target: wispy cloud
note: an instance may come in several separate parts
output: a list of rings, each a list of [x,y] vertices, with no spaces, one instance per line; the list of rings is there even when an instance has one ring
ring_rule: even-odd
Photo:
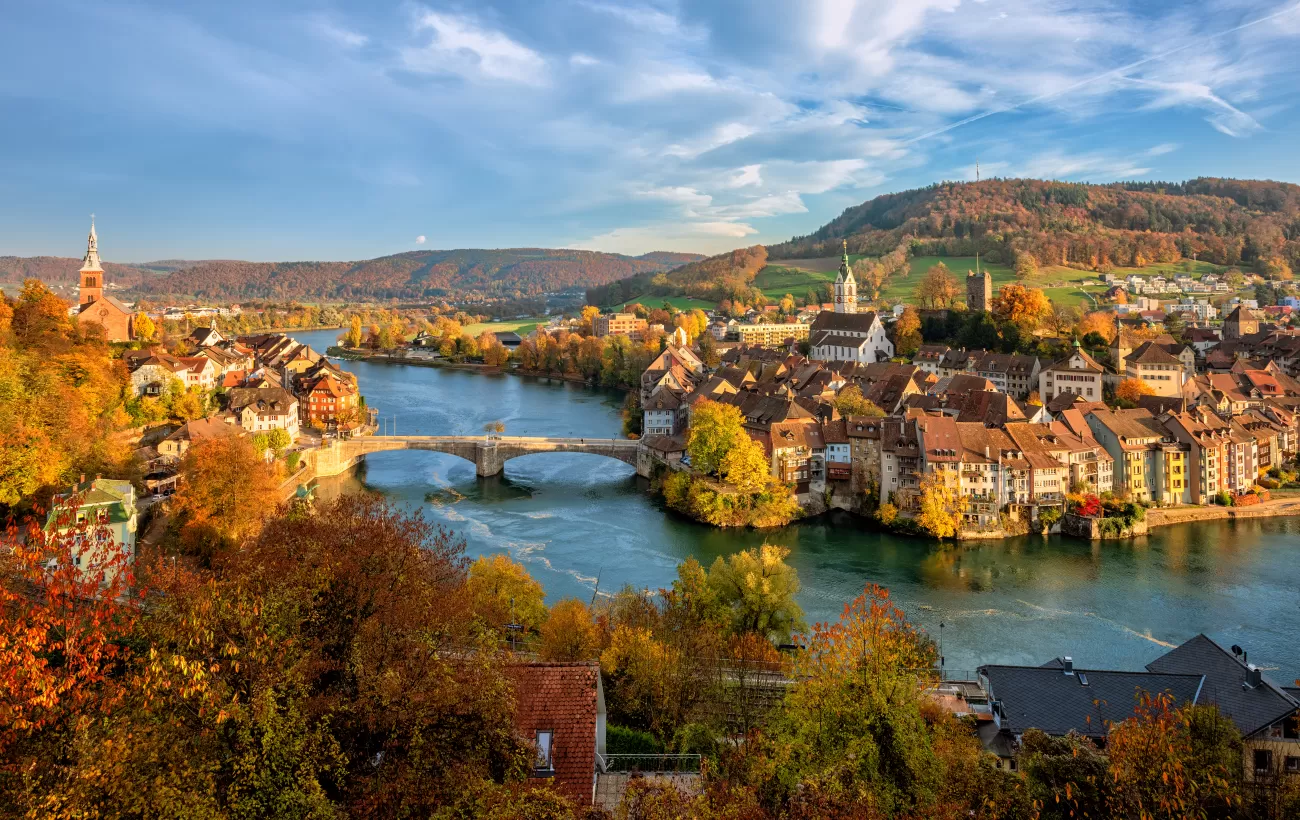
[[[422,47],[405,49],[402,54],[406,67],[413,70],[434,73],[447,72],[471,79],[496,80],[527,85],[542,85],[546,83],[546,61],[538,52],[519,43],[500,31],[485,27],[475,19],[467,16],[428,11],[418,18],[416,29],[433,31],[432,40]]]
[[[370,41],[367,36],[339,25],[323,17],[313,17],[310,23],[311,30],[320,37],[325,40],[346,49],[356,49],[364,46]]]

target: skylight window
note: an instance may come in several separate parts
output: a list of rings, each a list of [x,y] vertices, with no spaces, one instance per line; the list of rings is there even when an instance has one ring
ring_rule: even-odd
[[[545,730],[536,732],[536,740],[537,756],[535,762],[535,769],[540,770],[549,771],[553,770],[552,750],[553,746],[553,732],[549,730]]]

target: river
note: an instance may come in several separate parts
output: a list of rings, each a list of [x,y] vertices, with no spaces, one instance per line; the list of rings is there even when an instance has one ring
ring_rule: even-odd
[[[723,531],[693,523],[664,509],[627,464],[587,454],[539,454],[509,461],[502,476],[479,480],[471,463],[443,453],[400,451],[372,455],[352,474],[321,481],[321,496],[365,488],[383,493],[465,536],[470,555],[506,551],[543,583],[551,601],[575,595],[589,601],[598,583],[602,594],[627,584],[652,590],[671,583],[677,563],[692,554],[707,566],[718,556],[767,542],[787,546],[803,586],[799,599],[810,621],[832,619],[868,583],[884,585],[909,616],[940,640],[947,668],[969,670],[983,663],[1040,664],[1058,655],[1071,655],[1080,668],[1140,668],[1169,648],[1203,631],[1226,647],[1238,643],[1281,684],[1300,678],[1300,518],[1208,522],[1160,528],[1143,539],[1095,543],[1052,537],[1024,537],[955,547],[876,531],[854,516],[834,513],[776,531]],[[504,421],[508,435],[619,436],[622,394],[565,383],[504,375],[490,376],[444,369],[344,362],[356,374],[366,399],[399,434],[456,435],[480,433],[485,422]],[[333,343],[338,330],[293,333],[320,352]]]

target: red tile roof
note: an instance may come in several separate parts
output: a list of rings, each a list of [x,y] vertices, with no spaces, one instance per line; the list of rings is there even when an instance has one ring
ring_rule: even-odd
[[[552,731],[552,762],[556,788],[579,805],[591,805],[595,772],[599,669],[595,663],[533,663],[510,666],[508,671],[515,685],[516,708],[515,727],[526,740],[534,741],[538,731]]]

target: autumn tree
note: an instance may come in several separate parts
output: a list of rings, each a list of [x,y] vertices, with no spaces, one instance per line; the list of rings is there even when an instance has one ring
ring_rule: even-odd
[[[233,434],[194,442],[183,457],[180,470],[180,488],[173,500],[173,511],[179,523],[182,543],[188,551],[210,561],[216,552],[236,544],[258,533],[266,516],[274,511],[280,501],[279,482],[273,469],[256,450],[250,438]]]
[[[694,469],[707,474],[718,474],[725,456],[742,438],[749,438],[743,427],[743,418],[738,407],[705,399],[698,402],[692,412],[687,435],[686,450]]]
[[[141,311],[134,317],[133,324],[133,329],[135,337],[140,340],[146,342],[152,340],[157,330],[156,325],[146,312]]]
[[[1068,336],[1080,321],[1080,313],[1076,307],[1053,302],[1049,311],[1043,318],[1043,323],[1052,336],[1059,338]]]
[[[590,335],[594,333],[594,326],[596,318],[600,315],[600,310],[598,306],[586,305],[581,310],[580,318],[581,320],[581,332],[585,335]]]
[[[919,316],[914,307],[908,305],[903,312],[893,327],[895,347],[900,356],[909,356],[914,354],[922,342],[921,325]]]
[[[56,510],[47,531],[32,522],[22,527],[13,524],[0,535],[0,773],[0,803],[6,816],[51,816],[46,800],[69,787],[66,762],[74,756],[88,728],[112,715],[122,702],[121,669],[132,659],[133,633],[140,611],[128,553],[112,542],[110,530],[96,523],[75,522],[76,499]],[[107,539],[102,549],[86,550],[80,542],[88,537],[91,542]]]
[[[961,500],[955,488],[938,472],[929,472],[922,478],[919,488],[919,511],[916,517],[917,524],[928,533],[937,538],[946,538],[955,537],[962,527],[961,510]]]
[[[1000,321],[1007,322],[1017,325],[1023,333],[1032,333],[1051,312],[1051,304],[1041,289],[1028,288],[1016,282],[1002,287],[993,302],[993,314]]]
[[[1098,311],[1085,314],[1079,321],[1075,329],[1075,334],[1081,339],[1091,333],[1096,333],[1108,343],[1114,339],[1116,331],[1114,314]]]
[[[956,279],[944,263],[939,262],[927,270],[914,292],[914,297],[920,306],[927,309],[947,309],[955,306],[961,294],[961,290]]]
[[[545,661],[570,662],[589,660],[597,655],[600,647],[600,633],[587,606],[577,599],[566,599],[557,603],[551,608],[548,616],[541,626],[541,640],[538,652],[540,658]]]
[[[742,494],[756,494],[764,491],[773,481],[769,460],[762,444],[744,434],[736,438],[735,442],[723,457],[720,467],[720,474],[724,481],[731,485]]]
[[[796,657],[792,684],[767,736],[759,741],[765,759],[754,787],[774,815],[808,817],[872,817],[1009,816],[990,812],[967,812],[967,806],[981,806],[990,796],[1018,790],[1014,775],[1000,774],[987,760],[974,736],[932,703],[925,689],[935,681],[934,667],[938,659],[933,642],[908,622],[884,589],[872,586],[845,608],[837,622],[817,625],[805,639],[808,648]],[[1007,801],[1022,806],[1024,799]]]
[[[855,384],[850,384],[842,388],[836,395],[833,404],[842,416],[884,417],[884,411],[872,402],[864,397],[860,387]]]
[[[1019,251],[1015,255],[1014,271],[1018,279],[1023,280],[1033,276],[1038,273],[1038,261],[1032,254],[1024,251]]]
[[[733,625],[738,632],[753,632],[779,641],[788,639],[792,632],[803,628],[803,613],[795,598],[801,587],[796,570],[785,563],[790,550],[776,545],[764,545],[760,547],[717,558],[708,573],[708,583],[722,606],[730,611]]]
[[[1122,380],[1116,389],[1116,398],[1129,403],[1131,405],[1136,405],[1141,397],[1145,395],[1154,395],[1154,389],[1144,380],[1137,378],[1127,378]]]
[[[510,623],[518,624],[526,631],[530,632],[538,628],[548,618],[544,600],[544,591],[540,583],[533,579],[524,566],[499,552],[490,556],[484,555],[475,560],[469,569],[468,586],[475,615],[492,628],[500,630]]]

